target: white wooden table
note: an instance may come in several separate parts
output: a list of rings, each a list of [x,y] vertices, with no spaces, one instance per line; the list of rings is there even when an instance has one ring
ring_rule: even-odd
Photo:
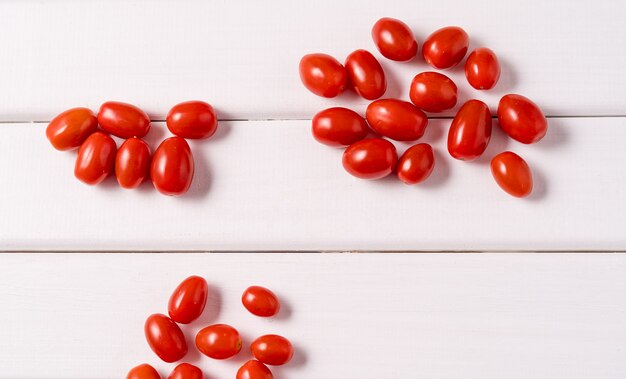
[[[275,370],[276,378],[626,378],[626,235],[626,92],[625,5],[616,1],[463,1],[411,2],[316,1],[104,2],[105,1],[0,1],[0,251],[0,353],[0,378],[120,378],[136,363],[151,362],[165,378],[172,366],[159,362],[143,340],[143,322],[150,313],[166,311],[167,296],[180,280],[191,274],[203,275],[211,284],[210,312],[187,330],[189,335],[210,322],[228,322],[240,328],[246,342],[260,333],[275,332],[292,338],[297,351],[293,364]],[[367,102],[349,94],[333,100],[317,98],[302,88],[297,73],[298,59],[307,52],[328,52],[341,60],[354,49],[366,48],[380,58],[390,79],[387,96],[406,98],[411,77],[429,68],[422,62],[396,63],[381,58],[370,39],[370,27],[382,16],[399,17],[413,27],[420,44],[432,30],[452,23],[467,29],[472,47],[487,46],[497,52],[504,66],[501,81],[494,91],[476,94],[467,84],[460,68],[445,72],[461,86],[460,102],[476,95],[494,109],[503,93],[522,93],[540,104],[550,119],[548,135],[538,145],[526,146],[504,138],[498,127],[484,158],[471,164],[451,160],[445,149],[445,136],[454,110],[431,122],[424,139],[437,149],[437,166],[432,179],[415,188],[390,180],[368,182],[349,177],[340,166],[341,152],[318,144],[310,137],[310,118],[320,109],[339,104],[364,112]],[[155,122],[147,140],[154,146],[169,133],[161,121],[172,104],[193,98],[214,104],[222,121],[214,139],[192,142],[197,174],[188,197],[166,198],[146,184],[136,191],[121,190],[113,179],[96,188],[85,186],[73,178],[74,153],[59,153],[50,147],[44,132],[48,120],[69,107],[86,106],[96,110],[104,100],[126,101],[144,108]],[[505,149],[519,152],[534,169],[536,192],[527,200],[512,199],[495,186],[488,169],[488,158]],[[242,290],[252,283],[274,288],[287,307],[277,320],[262,320],[248,315],[238,301]],[[208,379],[231,378],[249,353],[227,362],[216,362],[193,353],[187,360],[203,367]]]

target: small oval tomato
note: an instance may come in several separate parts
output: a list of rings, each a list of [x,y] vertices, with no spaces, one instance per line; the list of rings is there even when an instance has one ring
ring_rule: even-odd
[[[340,107],[333,107],[319,112],[312,118],[312,133],[315,139],[319,142],[334,147],[347,146],[366,137],[368,133],[369,129],[364,118],[357,113],[349,109]]]
[[[194,173],[194,162],[191,150],[185,139],[180,137],[170,137],[163,141],[156,150],[153,156],[151,164],[151,179],[156,189],[164,195],[178,196],[187,192],[191,184]]]
[[[269,289],[259,286],[249,286],[244,292],[242,296],[242,302],[245,308],[254,315],[262,317],[270,317],[276,315],[280,309],[280,303],[276,295]]]
[[[494,178],[498,185],[506,192],[515,197],[526,197],[532,192],[533,184],[533,180],[531,171],[525,160],[518,155],[510,151],[506,151],[495,156],[491,162],[491,171]]]
[[[409,102],[395,99],[381,99],[370,103],[366,111],[366,118],[371,128],[379,134],[399,141],[411,141],[416,140],[422,137],[428,122],[426,114]]]
[[[200,368],[197,367],[188,363],[183,363],[176,366],[173,370],[168,377],[168,379],[203,379],[204,375]]]
[[[388,176],[395,168],[397,161],[397,153],[394,145],[385,139],[379,138],[369,138],[357,142],[349,146],[344,152],[342,162],[345,169],[353,176],[364,179],[379,179]]]
[[[131,189],[138,187],[145,179],[149,177],[150,167],[150,150],[147,144],[143,140],[133,137],[123,142],[116,155],[115,168],[116,177],[118,182],[122,188]]]
[[[74,173],[76,178],[89,185],[94,185],[103,181],[114,169],[117,147],[115,141],[107,134],[100,132],[95,132],[88,137],[83,143],[79,149],[75,165]]]
[[[168,305],[168,312],[171,319],[178,323],[187,324],[197,319],[202,313],[206,304],[208,293],[208,285],[205,279],[198,276],[190,276],[180,283],[171,295]]]
[[[479,157],[486,149],[491,137],[492,127],[492,121],[490,112],[488,106],[481,101],[472,99],[466,102],[458,111],[451,124],[449,131],[447,145],[450,155],[456,159],[469,161]]]
[[[455,26],[450,26],[439,29],[431,34],[424,43],[422,51],[423,56],[426,62],[432,66],[439,69],[445,69],[450,68],[460,63],[463,58],[466,54],[469,46],[469,36],[463,29]]]
[[[139,108],[133,105],[121,102],[110,101],[102,104],[97,117],[100,127],[109,133],[118,137],[126,139],[133,137],[137,137],[142,138],[147,134],[150,128],[150,120],[147,114]]]
[[[217,129],[218,122],[216,114],[212,106],[206,102],[198,101],[187,101],[176,105],[169,111],[166,117],[166,124],[171,133],[177,136],[189,139],[198,139],[211,137]]]
[[[236,375],[236,379],[273,379],[273,376],[270,370],[262,363],[256,360],[248,360],[244,365],[240,367]]]
[[[434,165],[434,154],[431,146],[425,143],[421,143],[413,146],[406,150],[399,159],[397,167],[397,175],[400,180],[407,184],[417,184],[427,179],[433,171]]]
[[[499,103],[497,113],[500,126],[510,137],[522,143],[529,144],[537,142],[545,136],[548,127],[546,118],[540,108],[533,102],[529,99],[523,96],[515,94],[511,94],[503,96]]]
[[[153,367],[148,364],[141,364],[131,369],[127,374],[126,379],[161,379],[161,378],[157,371]]]
[[[242,344],[241,338],[237,330],[231,326],[224,324],[214,324],[206,327],[199,331],[195,340],[197,348],[208,357],[216,359],[227,359],[237,354],[241,350]]]
[[[63,112],[55,117],[49,124],[46,129],[46,136],[55,149],[63,151],[78,148],[85,140],[91,134],[96,131],[98,125],[97,118],[90,109],[84,108],[73,108]]]
[[[381,65],[371,53],[366,50],[361,49],[355,51],[348,56],[345,62],[345,66],[348,76],[349,82],[360,96],[366,99],[371,100],[381,97],[386,91],[386,81],[384,71]]]
[[[164,361],[169,363],[177,361],[183,358],[187,352],[187,346],[183,333],[177,324],[165,315],[161,314],[153,314],[146,320],[144,328],[146,339],[151,349]]]
[[[474,88],[480,90],[485,90],[492,89],[496,84],[500,76],[500,65],[496,55],[493,51],[487,48],[476,48],[467,58],[465,65],[465,75],[470,85]]]
[[[445,75],[435,72],[424,72],[415,76],[411,83],[409,95],[412,103],[424,111],[438,113],[453,108],[457,102],[457,87],[453,81]]]
[[[380,18],[374,25],[371,32],[372,37],[378,49],[382,55],[391,60],[398,61],[407,61],[412,59],[416,54],[418,49],[418,45],[412,32],[408,25],[401,21],[393,18]]]
[[[330,98],[336,97],[343,92],[347,83],[347,73],[343,65],[332,56],[326,54],[317,53],[305,55],[301,60],[299,66],[299,71],[301,80],[305,87],[315,94],[319,96]]]
[[[282,365],[287,363],[291,360],[294,351],[292,345],[287,338],[277,335],[263,335],[253,341],[250,346],[251,351],[255,358],[261,362],[268,365]]]

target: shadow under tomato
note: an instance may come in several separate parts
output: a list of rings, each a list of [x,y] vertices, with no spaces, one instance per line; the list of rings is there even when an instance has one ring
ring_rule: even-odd
[[[397,98],[399,99],[407,97],[406,94],[408,94],[408,88],[403,88],[403,82],[398,76],[391,66],[388,60],[384,61],[379,59],[379,61],[384,70],[387,87],[385,92],[381,98]]]
[[[290,376],[287,374],[293,370],[298,370],[306,366],[307,360],[307,354],[300,345],[291,341],[293,346],[294,352],[292,359],[288,363],[283,366],[268,366],[272,372],[275,379],[287,378]]]
[[[184,199],[195,200],[200,200],[205,198],[208,196],[212,183],[212,169],[206,153],[205,146],[206,141],[200,140],[193,140],[190,144],[194,160],[194,176],[190,187],[187,193],[180,197]]]
[[[437,149],[433,149],[435,159],[435,163],[431,175],[424,181],[415,185],[416,188],[425,189],[434,189],[439,188],[445,184],[449,180],[451,172],[449,160],[453,158],[444,154]]]
[[[536,202],[541,201],[547,197],[548,193],[548,180],[539,165],[535,165],[529,162],[533,178],[533,189],[532,193],[528,196],[526,200],[532,202]]]

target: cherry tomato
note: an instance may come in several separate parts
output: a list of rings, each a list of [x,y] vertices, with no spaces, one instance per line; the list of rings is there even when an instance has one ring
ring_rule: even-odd
[[[143,140],[133,137],[123,142],[116,155],[115,168],[116,177],[121,187],[131,189],[138,187],[145,179],[149,177],[150,169],[150,150],[147,144]]]
[[[208,293],[208,286],[206,280],[198,276],[190,276],[180,283],[174,291],[169,300],[168,307],[168,311],[170,318],[176,322],[183,324],[187,324],[197,319],[202,313],[206,304]]]
[[[498,81],[500,76],[500,65],[496,55],[493,51],[487,48],[476,48],[468,57],[465,64],[465,75],[470,85],[474,88],[480,90],[485,90],[492,89]]]
[[[236,375],[236,379],[273,379],[273,376],[269,368],[268,368],[262,363],[256,360],[248,360],[244,365],[240,367]]]
[[[195,341],[197,348],[204,354],[211,358],[218,359],[227,359],[237,354],[241,350],[242,344],[241,338],[237,330],[231,326],[224,324],[215,324],[204,328],[197,333]]]
[[[366,137],[368,133],[369,129],[364,118],[357,113],[349,109],[340,107],[334,107],[320,111],[312,118],[312,133],[315,139],[319,142],[334,147],[347,146]]]
[[[151,179],[156,189],[164,195],[178,196],[187,192],[191,184],[194,173],[194,162],[191,150],[185,139],[180,137],[170,137],[163,141],[156,150],[153,156],[151,166]]]
[[[438,113],[453,108],[457,102],[457,87],[453,81],[445,75],[435,72],[424,72],[415,76],[412,81],[410,89],[410,96],[411,102],[424,111]]]
[[[380,18],[374,25],[371,32],[372,37],[378,49],[382,55],[391,60],[398,61],[408,61],[415,57],[418,49],[418,45],[416,41],[413,33],[407,24],[399,20],[391,18]]]
[[[540,108],[533,102],[529,99],[523,96],[514,94],[504,95],[500,101],[497,112],[500,127],[512,138],[522,143],[529,144],[537,142],[545,136],[548,127],[546,118]]]
[[[263,335],[254,340],[251,344],[251,351],[255,358],[266,365],[282,365],[287,363],[291,360],[294,351],[292,345],[287,338],[277,335]]]
[[[433,171],[434,165],[434,154],[431,146],[425,143],[421,143],[413,146],[406,150],[399,159],[397,167],[397,175],[400,180],[407,184],[417,184],[427,179]]]
[[[75,165],[74,173],[76,178],[89,185],[94,185],[103,181],[114,169],[117,147],[115,141],[107,134],[100,132],[95,132],[88,137],[83,143],[79,149]]]
[[[532,192],[533,184],[533,180],[531,171],[525,160],[518,155],[510,151],[506,151],[495,156],[491,162],[491,172],[498,185],[506,192],[515,197],[526,197]]]
[[[347,72],[340,62],[333,57],[326,54],[316,53],[306,55],[300,60],[299,71],[301,80],[305,87],[315,94],[319,96],[330,98],[336,97],[343,92],[347,83]]]
[[[428,123],[428,119],[425,113],[410,103],[405,101],[394,99],[381,99],[373,102],[367,107],[366,114],[366,118],[371,128],[379,134],[399,141],[411,141],[416,140],[422,137]]]
[[[460,108],[452,122],[449,132],[447,145],[450,155],[456,159],[469,161],[474,159],[483,154],[491,138],[492,126],[491,114],[487,105],[481,101],[472,99],[468,101]]]
[[[349,82],[360,96],[366,99],[371,100],[381,97],[386,91],[386,81],[384,71],[381,65],[371,53],[366,50],[359,49],[355,51],[348,56],[345,62],[345,67],[349,78]]]
[[[214,134],[217,129],[218,122],[216,114],[213,108],[210,104],[200,101],[187,101],[176,105],[169,111],[166,117],[166,124],[171,133],[180,137],[191,139],[209,138]]]
[[[254,315],[262,317],[270,317],[276,315],[280,309],[280,303],[276,295],[268,289],[260,286],[249,286],[244,292],[242,296],[242,302],[245,308]]]
[[[173,370],[168,377],[168,379],[203,379],[204,375],[200,368],[188,363],[183,363],[176,366]]]
[[[148,364],[141,364],[131,369],[127,374],[126,379],[161,379],[161,378],[157,371],[153,367]]]
[[[424,43],[422,51],[423,56],[426,62],[432,66],[439,69],[446,69],[454,66],[461,62],[467,52],[469,44],[469,36],[463,29],[453,26],[442,28],[434,32],[428,37]]]
[[[397,161],[397,153],[394,145],[385,139],[379,138],[369,138],[357,142],[349,146],[344,152],[342,162],[345,169],[353,176],[364,179],[380,179],[392,173],[395,168]]]
[[[177,324],[168,317],[162,314],[153,314],[146,319],[144,330],[147,341],[151,349],[164,361],[169,363],[177,361],[183,358],[187,352],[187,347],[184,334]]]
[[[120,102],[110,101],[102,104],[97,117],[101,128],[111,134],[121,138],[127,139],[133,137],[137,137],[142,138],[147,134],[150,128],[150,120],[147,114],[139,108],[133,105]]]
[[[55,117],[49,124],[46,129],[46,136],[55,149],[63,151],[78,148],[85,140],[91,134],[96,131],[98,124],[97,119],[91,110],[84,108],[73,108],[63,112]]]

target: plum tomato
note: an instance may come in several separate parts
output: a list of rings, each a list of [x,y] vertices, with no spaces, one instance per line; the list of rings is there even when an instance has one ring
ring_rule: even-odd
[[[122,188],[131,189],[138,187],[150,174],[150,150],[147,144],[142,140],[136,137],[132,137],[123,142],[117,152],[115,164],[115,172],[117,180]]]
[[[163,194],[167,195],[176,196],[182,195],[188,191],[194,176],[194,162],[191,150],[185,139],[181,137],[171,137],[164,140],[157,148],[153,156],[151,164],[151,179],[156,189]]]
[[[244,292],[242,296],[242,303],[249,312],[260,317],[270,317],[276,315],[280,309],[280,303],[276,295],[270,290],[260,286],[249,286]]]
[[[146,320],[144,328],[146,339],[151,349],[164,361],[169,363],[177,361],[183,358],[187,352],[187,347],[184,334],[177,324],[168,317],[162,314],[153,314]]]
[[[501,98],[498,107],[497,113],[500,126],[507,135],[516,140],[525,144],[529,144],[537,142],[545,136],[548,126],[546,118],[540,108],[533,102],[529,99],[523,96],[515,94],[508,94]]]
[[[336,97],[344,91],[347,83],[347,74],[346,70],[342,64],[330,55],[318,53],[305,55],[301,60],[299,66],[299,71],[301,80],[305,87],[315,94],[319,96],[330,98]]]
[[[196,336],[195,343],[200,352],[209,357],[215,359],[227,359],[237,354],[241,350],[242,344],[242,340],[237,330],[230,325],[222,324],[214,324],[201,329]]]
[[[87,184],[92,185],[100,183],[110,174],[114,171],[117,148],[115,141],[108,135],[102,132],[94,132],[83,143],[79,149],[75,165],[74,173],[76,178]]]
[[[426,112],[438,113],[453,108],[457,102],[457,87],[453,81],[445,75],[435,72],[424,72],[415,76],[411,83],[409,96],[412,103],[419,108]]]
[[[451,124],[449,131],[447,145],[450,155],[456,159],[468,161],[478,158],[486,149],[491,137],[492,129],[492,121],[490,112],[488,107],[484,102],[473,99],[466,102],[458,111]]]
[[[204,375],[200,368],[188,363],[181,363],[175,367],[168,377],[168,379],[203,379]]]
[[[437,69],[446,69],[455,66],[462,61],[467,52],[469,45],[469,36],[462,28],[454,26],[449,26],[437,30],[427,37],[424,43],[422,51],[423,56],[426,62]]]
[[[349,109],[340,107],[333,107],[319,112],[312,118],[312,133],[315,139],[320,143],[335,147],[340,147],[347,146],[366,137],[369,131],[366,121],[361,115]]]
[[[206,304],[208,293],[208,284],[204,278],[197,276],[190,276],[180,283],[171,295],[168,305],[168,314],[173,321],[183,324],[188,324],[197,319],[202,313]]]
[[[266,365],[282,365],[288,363],[291,359],[294,353],[292,345],[289,340],[281,336],[269,334],[271,335],[264,335],[259,337],[252,342],[250,346],[251,351],[255,358]]]
[[[171,133],[177,136],[189,139],[196,139],[209,138],[216,132],[218,124],[218,120],[215,112],[212,106],[206,102],[198,101],[187,101],[175,105],[168,113],[166,117],[166,124]]]
[[[262,363],[256,360],[249,360],[237,370],[236,379],[273,379],[273,376],[269,368]]]
[[[372,37],[378,49],[382,55],[391,60],[398,61],[407,61],[413,59],[417,53],[418,45],[413,33],[407,24],[397,19],[385,17],[378,20],[374,25],[371,32]]]
[[[379,179],[387,176],[392,173],[395,168],[397,161],[397,152],[395,146],[390,142],[381,138],[369,138],[357,142],[349,146],[344,152],[342,160],[343,166],[347,172],[356,177],[364,179]]]
[[[500,75],[500,65],[497,57],[493,51],[487,48],[478,48],[471,52],[466,61],[465,66],[465,75],[470,85],[474,88],[480,90],[488,90],[493,88],[498,82]]]
[[[46,136],[54,148],[62,151],[76,149],[85,141],[87,137],[96,131],[98,124],[97,118],[90,109],[80,107],[70,109],[65,111],[53,118],[46,129]]]
[[[409,148],[403,153],[398,162],[397,169],[398,178],[406,184],[416,184],[424,181],[430,176],[433,170],[435,161],[432,147],[428,144],[424,143],[420,143]]]
[[[373,100],[381,97],[386,92],[386,82],[384,70],[375,57],[367,50],[360,49],[353,52],[346,58],[345,66],[348,76],[348,82],[360,96],[368,100]]]
[[[131,369],[127,374],[126,379],[161,379],[161,378],[157,371],[153,367],[148,364],[141,364]]]
[[[527,196],[532,192],[533,186],[533,180],[531,171],[525,160],[515,153],[509,151],[505,151],[495,156],[491,161],[491,172],[496,182],[504,191],[513,196],[522,198]]]
[[[399,141],[413,141],[422,137],[428,123],[428,118],[424,112],[409,102],[396,99],[380,99],[369,104],[366,111],[366,118],[371,128],[380,135]]]
[[[142,138],[147,134],[150,128],[150,120],[147,114],[139,108],[133,105],[121,102],[111,101],[102,104],[97,117],[100,127],[105,131],[115,136],[126,139],[133,137],[137,137]]]

